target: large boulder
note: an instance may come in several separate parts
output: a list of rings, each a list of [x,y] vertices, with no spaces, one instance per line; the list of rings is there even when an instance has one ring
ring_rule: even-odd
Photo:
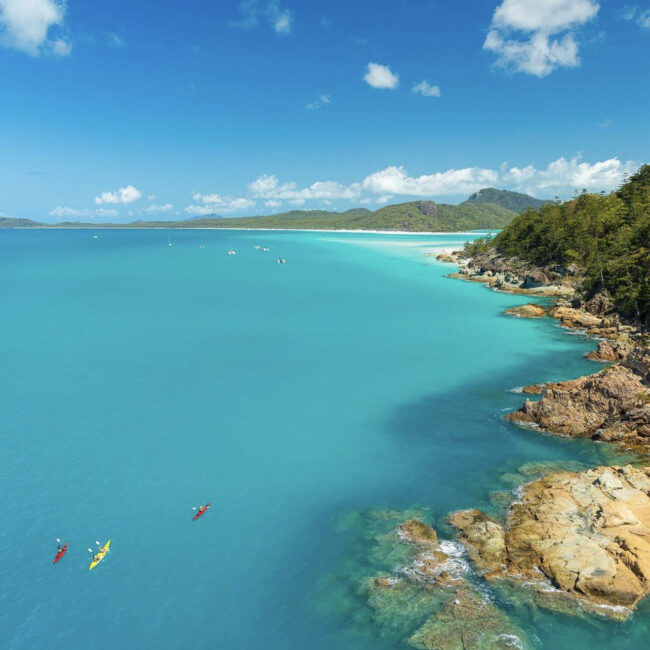
[[[627,357],[633,348],[633,344],[628,341],[613,341],[605,340],[599,342],[596,350],[591,351],[585,356],[589,359],[601,362],[612,362],[619,361]]]
[[[524,305],[520,305],[506,309],[504,314],[525,318],[540,318],[546,316],[546,310],[541,306],[533,303],[529,303]]]
[[[650,468],[605,466],[579,472],[558,471],[520,487],[518,500],[512,503],[503,528],[485,514],[475,510],[453,513],[450,518],[471,558],[488,579],[502,579],[535,592],[535,600],[546,607],[566,609],[566,598],[584,610],[619,619],[628,617],[639,601],[650,593]]]

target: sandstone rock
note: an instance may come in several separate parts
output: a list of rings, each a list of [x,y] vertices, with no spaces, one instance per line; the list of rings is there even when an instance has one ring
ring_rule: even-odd
[[[449,517],[450,522],[459,532],[459,537],[465,546],[475,566],[482,571],[487,579],[492,579],[504,576],[506,563],[505,535],[502,527],[498,522],[479,510],[466,510],[453,513]]]
[[[579,473],[561,472],[551,474],[524,487],[521,502],[513,504],[508,517],[506,537],[508,573],[532,581],[544,575],[557,588],[578,598],[584,598],[595,604],[631,609],[650,592],[650,468],[637,469],[629,467],[600,467]],[[601,613],[611,615],[606,607]]]
[[[600,341],[596,350],[591,351],[585,355],[587,358],[595,361],[604,362],[610,362],[619,361],[625,358],[630,353],[634,346],[628,341]]]
[[[537,287],[551,283],[548,277],[540,268],[533,268],[526,276],[524,283],[524,288],[530,288]]]
[[[520,500],[511,504],[504,528],[482,512],[474,510],[453,513],[450,518],[471,558],[487,579],[498,578],[533,591],[537,604],[559,611],[570,611],[567,597],[584,610],[619,619],[626,618],[639,601],[650,593],[650,468],[604,467],[576,472],[564,471],[554,472],[522,486]]]
[[[602,315],[609,313],[614,310],[614,304],[607,290],[603,288],[594,294],[585,304],[586,310],[593,314]]]
[[[603,318],[594,315],[584,311],[570,307],[560,306],[555,306],[548,312],[551,317],[559,319],[563,327],[584,329],[593,327],[598,328],[606,326],[607,321],[603,321]]]
[[[635,370],[645,372],[646,364],[650,359],[650,355],[627,356],[634,370],[621,364],[612,366],[592,375],[563,382],[547,384],[539,401],[526,400],[520,409],[506,416],[508,420],[520,423],[536,424],[548,432],[573,437],[590,437],[601,440],[608,430],[619,432],[618,440],[643,444],[647,442],[643,435],[639,435],[639,427],[644,431],[650,424],[650,409],[644,396],[649,392],[641,376]]]
[[[546,310],[542,307],[533,303],[528,303],[528,304],[512,307],[505,310],[505,314],[526,318],[540,318],[546,316]]]
[[[527,394],[541,394],[543,391],[546,384],[534,384],[526,386],[521,389],[522,393]]]

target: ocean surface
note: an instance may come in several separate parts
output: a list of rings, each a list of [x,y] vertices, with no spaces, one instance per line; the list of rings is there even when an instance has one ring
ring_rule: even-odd
[[[579,376],[598,367],[582,357],[594,342],[564,332],[548,319],[536,321],[503,317],[503,309],[527,300],[444,277],[450,271],[429,254],[458,245],[476,235],[389,236],[367,234],[185,230],[169,232],[152,230],[97,230],[29,231],[0,231],[0,645],[11,650],[91,648],[340,650],[398,649],[422,621],[396,606],[380,612],[370,607],[359,583],[390,568],[391,553],[376,553],[376,546],[408,512],[421,513],[446,539],[445,514],[463,507],[490,507],[494,491],[513,489],[507,480],[525,463],[598,464],[611,458],[603,445],[552,438],[502,421],[503,413],[520,405],[522,396],[510,390],[528,383]],[[553,614],[507,601],[499,603],[538,647],[552,649],[647,648],[650,610],[646,602],[626,625]],[[111,553],[90,573],[90,547],[111,538]],[[57,536],[70,544],[65,558],[53,566]],[[212,508],[196,522],[193,507],[210,500]]]

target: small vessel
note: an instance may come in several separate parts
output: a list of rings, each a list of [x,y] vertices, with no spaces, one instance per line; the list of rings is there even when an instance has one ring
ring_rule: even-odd
[[[205,245],[204,244],[200,244],[199,247],[200,249],[204,249],[205,247]]]
[[[195,520],[202,516],[210,507],[210,502],[208,502],[208,503],[204,505],[193,509],[197,510],[196,514],[194,515],[192,519]]]
[[[232,249],[229,249],[227,252],[228,255],[236,255],[236,251]]]
[[[265,252],[268,252],[270,249],[268,247],[264,247],[262,250]]]
[[[59,562],[59,561],[65,554],[67,551],[68,545],[67,541],[65,544],[61,545],[60,541],[58,538],[57,541],[59,544],[56,556],[54,558],[53,563],[55,564]]]
[[[260,250],[261,246],[260,248],[260,245],[255,245],[254,248],[256,250]]]
[[[98,235],[96,234],[95,234],[91,237],[94,239],[98,239]]]
[[[93,559],[89,567],[89,570],[93,570],[104,558],[108,552],[110,545],[111,541],[110,539],[102,546],[100,546],[98,552],[93,557]]]
[[[171,239],[171,237],[169,234],[168,246],[171,247],[173,246]]]
[[[275,261],[279,264],[286,264],[286,260],[283,258],[279,258]]]

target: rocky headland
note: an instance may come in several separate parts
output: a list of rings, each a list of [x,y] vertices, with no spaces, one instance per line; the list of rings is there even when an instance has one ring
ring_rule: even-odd
[[[505,419],[522,424],[533,424],[552,434],[618,443],[630,449],[644,453],[650,451],[650,348],[635,347],[619,362],[605,368],[594,374],[568,381],[548,383],[544,386],[539,401],[526,400],[520,409],[507,415]]]
[[[556,471],[521,487],[519,497],[510,506],[503,524],[479,510],[467,510],[454,513],[449,517],[476,568],[491,582],[505,582],[533,592],[537,605],[566,612],[571,603],[584,610],[619,619],[627,618],[640,600],[650,593],[650,468],[605,466],[579,472]]]

